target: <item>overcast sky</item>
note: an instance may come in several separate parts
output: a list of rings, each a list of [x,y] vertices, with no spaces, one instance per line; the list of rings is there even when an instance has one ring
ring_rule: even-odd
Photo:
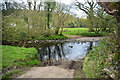
[[[84,18],[86,18],[86,14],[82,11],[78,9],[73,9],[71,10],[75,15],[76,13],[77,17]],[[67,4],[67,5],[74,4],[75,0],[56,0],[57,2],[61,2]],[[84,3],[84,0],[76,0],[82,3]]]

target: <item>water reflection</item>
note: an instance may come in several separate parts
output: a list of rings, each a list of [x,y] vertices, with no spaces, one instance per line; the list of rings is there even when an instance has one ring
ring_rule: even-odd
[[[81,59],[85,57],[87,52],[93,49],[92,48],[92,47],[97,46],[97,42],[70,42],[68,43],[63,43],[51,46],[43,47],[44,48],[39,48],[39,60],[42,61],[46,61],[50,63],[51,63],[51,61],[63,59],[72,60],[76,60]]]

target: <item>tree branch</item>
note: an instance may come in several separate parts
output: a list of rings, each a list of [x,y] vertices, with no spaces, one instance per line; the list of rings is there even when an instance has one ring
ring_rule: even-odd
[[[74,5],[78,6],[79,9],[83,11],[87,14],[89,14],[88,11],[89,11],[87,7],[83,6],[85,5],[78,2],[75,3],[79,3]]]
[[[108,6],[109,2],[98,2],[98,3],[103,9],[103,10],[107,12],[108,14],[113,15],[115,14],[116,10],[110,8],[109,4]]]

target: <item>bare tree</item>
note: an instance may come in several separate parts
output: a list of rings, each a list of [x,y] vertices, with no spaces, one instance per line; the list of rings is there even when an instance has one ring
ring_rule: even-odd
[[[93,20],[95,16],[94,15],[94,10],[97,4],[98,3],[96,3],[92,0],[91,1],[87,0],[85,3],[81,3],[77,1],[76,0],[76,4],[75,5],[81,10],[85,12],[88,16],[89,22],[90,20],[91,25],[93,25],[93,23],[92,18]],[[92,30],[91,26],[90,28],[90,32]]]
[[[69,15],[67,15],[70,12],[70,6],[66,5],[62,3],[57,3],[57,7],[54,14],[54,21],[53,24],[55,26],[55,34],[59,34],[59,30],[61,28],[61,30],[63,30],[63,27],[68,18],[69,19]],[[61,31],[62,32],[62,31]],[[62,34],[62,33],[61,34]]]

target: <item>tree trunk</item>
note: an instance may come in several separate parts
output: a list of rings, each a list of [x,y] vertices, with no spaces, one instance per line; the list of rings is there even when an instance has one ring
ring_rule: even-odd
[[[48,10],[47,21],[47,28],[49,29],[50,26],[49,25],[50,19],[49,21],[50,15],[49,11]]]
[[[56,36],[58,33],[59,35],[59,29],[61,28],[57,28],[55,31]]]
[[[63,29],[63,28],[62,26],[60,33],[60,35],[62,35]]]
[[[118,17],[117,18],[118,25],[116,31],[116,32],[118,44],[118,48],[120,51],[120,16]]]
[[[89,31],[90,32],[94,32],[94,28],[90,26],[93,26],[93,22],[91,17],[89,17],[90,24]]]
[[[36,9],[36,1],[34,0],[34,12]]]

